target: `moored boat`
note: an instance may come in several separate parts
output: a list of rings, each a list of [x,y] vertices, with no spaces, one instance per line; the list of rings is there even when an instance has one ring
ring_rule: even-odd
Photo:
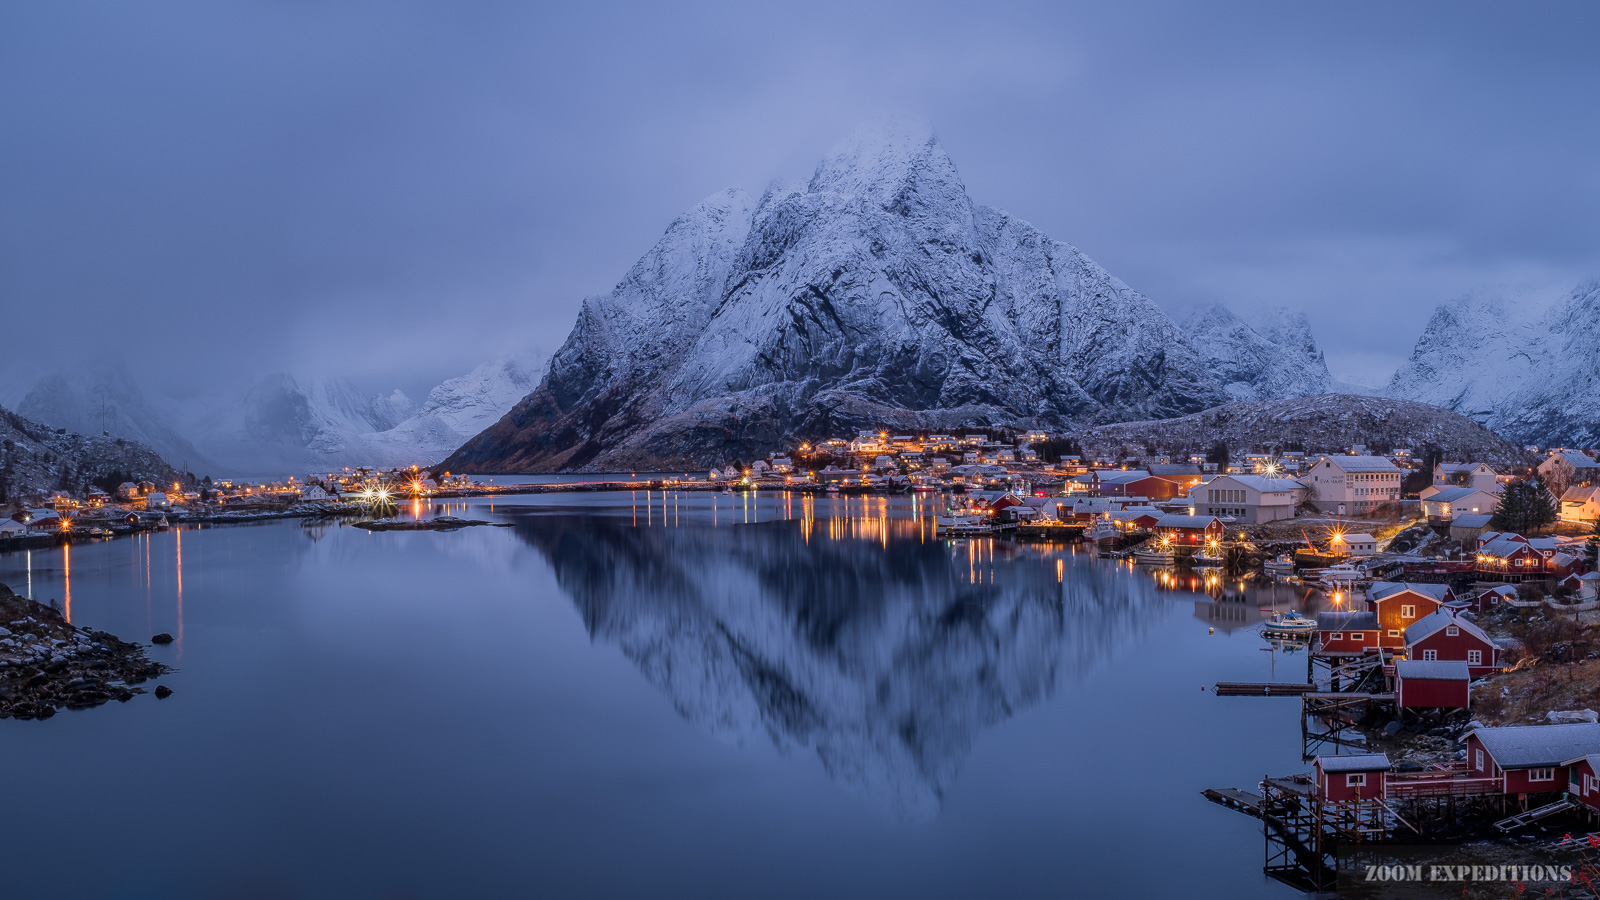
[[[1280,637],[1309,635],[1316,631],[1317,626],[1315,620],[1306,617],[1297,612],[1289,611],[1274,614],[1267,622],[1263,623],[1262,632],[1264,636]]]
[[[1171,551],[1136,549],[1133,556],[1137,562],[1142,564],[1163,565],[1170,565],[1175,561],[1176,555]]]
[[[1283,554],[1263,563],[1263,570],[1269,574],[1286,575],[1294,574],[1295,569],[1295,559],[1288,554]]]

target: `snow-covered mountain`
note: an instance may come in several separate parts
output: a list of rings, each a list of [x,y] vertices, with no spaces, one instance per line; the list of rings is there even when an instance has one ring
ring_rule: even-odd
[[[120,482],[147,480],[162,486],[178,483],[193,484],[188,475],[176,469],[145,444],[122,437],[103,436],[101,432],[61,433],[65,426],[47,426],[0,407],[0,508],[14,503],[33,502],[55,490],[83,491],[93,484],[112,491]]]
[[[1330,392],[1334,383],[1305,314],[1279,307],[1252,326],[1221,304],[1213,303],[1196,310],[1184,323],[1184,330],[1214,377],[1221,381],[1231,400],[1255,401],[1315,395]]]
[[[1455,410],[1522,444],[1589,446],[1600,444],[1600,324],[1600,281],[1590,281],[1565,294],[1543,313],[1530,313],[1527,303],[1494,291],[1480,291],[1446,303],[1437,308],[1405,364],[1394,374],[1387,391],[1391,396],[1422,401]]]
[[[542,355],[531,352],[483,364],[434,388],[420,407],[399,390],[374,395],[341,378],[312,379],[279,373],[232,385],[219,385],[207,394],[180,402],[150,398],[123,365],[110,362],[45,375],[32,382],[17,409],[31,420],[86,435],[107,434],[144,443],[180,467],[202,474],[273,478],[357,466],[432,465],[496,420],[532,390],[542,372]]]
[[[516,471],[697,466],[762,452],[797,438],[841,433],[859,426],[946,428],[993,423],[1061,428],[1096,422],[1178,415],[1223,403],[1230,395],[1183,331],[1163,310],[1069,245],[1052,240],[1021,219],[971,202],[952,162],[928,129],[895,123],[856,134],[827,154],[805,186],[773,185],[759,198],[734,188],[713,195],[681,216],[608,295],[586,299],[571,334],[537,390],[443,464],[458,471]],[[1284,333],[1281,344],[1263,337],[1259,351],[1286,346],[1305,356],[1294,334]]]
[[[30,387],[15,408],[20,415],[39,423],[88,436],[105,434],[143,443],[167,460],[190,471],[205,472],[215,464],[192,443],[175,422],[172,410],[148,397],[120,360],[104,360],[42,375]]]

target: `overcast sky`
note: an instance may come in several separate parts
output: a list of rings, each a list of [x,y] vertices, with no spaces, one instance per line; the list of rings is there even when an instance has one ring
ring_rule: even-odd
[[[1030,220],[1172,310],[1216,298],[1243,312],[1279,302],[1308,311],[1336,375],[1379,383],[1406,354],[1436,303],[1489,283],[1545,298],[1600,270],[1600,8],[1590,4],[1064,4],[649,4],[205,3],[0,4],[0,290],[6,378],[98,346],[115,346],[157,387],[201,385],[220,371],[342,373],[375,390],[399,386],[414,394],[495,354],[562,343],[584,295],[605,292],[680,212],[717,189],[808,177],[820,154],[865,118],[905,112],[932,121],[976,200]]]

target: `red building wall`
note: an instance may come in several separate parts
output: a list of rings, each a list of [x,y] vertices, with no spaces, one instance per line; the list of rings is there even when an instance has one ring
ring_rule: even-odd
[[[1374,605],[1380,627],[1380,645],[1386,647],[1400,648],[1404,646],[1404,631],[1408,626],[1438,610],[1441,604],[1431,597],[1405,590],[1377,601]],[[1413,616],[1402,615],[1404,605],[1415,607]],[[1390,637],[1390,631],[1399,631],[1398,635]]]
[[[1383,796],[1383,787],[1384,771],[1362,773],[1321,773],[1320,789],[1325,800],[1335,802],[1369,799]],[[1349,786],[1346,781],[1349,774],[1365,774],[1365,784],[1360,786]]]
[[[1359,652],[1369,648],[1378,648],[1378,632],[1366,631],[1324,632],[1319,630],[1319,648],[1326,652]],[[1339,633],[1343,636],[1338,641],[1329,641],[1327,636],[1331,633]]]
[[[1470,698],[1469,682],[1464,680],[1405,679],[1396,678],[1397,706],[1409,708],[1469,709]]]
[[[1482,664],[1468,667],[1471,677],[1476,678],[1499,671],[1499,648],[1463,630],[1454,636],[1449,636],[1446,629],[1442,629],[1412,645],[1409,650],[1410,659],[1425,660],[1425,651],[1434,650],[1435,658],[1442,661],[1468,661],[1468,651],[1477,650],[1481,652]]]

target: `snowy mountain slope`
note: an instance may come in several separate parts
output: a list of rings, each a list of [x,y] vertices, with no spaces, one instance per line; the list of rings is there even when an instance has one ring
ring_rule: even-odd
[[[213,464],[179,429],[171,412],[145,395],[123,364],[117,361],[102,361],[43,375],[35,381],[17,405],[18,414],[37,423],[86,435],[108,434],[145,444],[162,457],[194,471],[206,471]]]
[[[913,522],[884,524],[889,533],[857,536],[791,520],[725,528],[634,528],[626,518],[530,516],[518,521],[515,532],[542,552],[594,640],[616,646],[686,719],[729,744],[769,742],[781,750],[811,754],[842,790],[898,819],[932,820],[981,734],[1050,697],[1061,677],[1081,674],[1123,647],[1131,647],[1168,608],[1149,580],[1126,579],[1113,570],[1087,565],[1059,582],[1053,563],[1016,567],[996,583],[973,583],[968,559],[921,540]]]
[[[1481,291],[1441,305],[1432,316],[1405,364],[1395,373],[1386,391],[1392,396],[1423,401],[1455,410],[1523,444],[1586,446],[1600,444],[1600,302],[1600,282],[1590,281],[1569,292],[1542,314],[1529,315],[1525,304],[1495,292]]]
[[[1229,396],[1178,325],[1156,306],[1071,246],[1052,240],[1018,218],[972,203],[952,162],[928,130],[898,123],[852,136],[827,155],[805,186],[774,186],[758,199],[734,188],[711,196],[678,219],[608,295],[586,299],[571,334],[538,389],[441,465],[461,472],[695,466],[764,451],[787,441],[871,426],[947,428],[987,422],[1055,427],[1187,413],[1225,402]],[[1259,348],[1301,347],[1288,334]]]
[[[282,373],[256,379],[241,389],[227,390],[193,406],[195,413],[185,425],[203,451],[228,467],[229,473],[271,478],[299,472],[323,472],[349,466],[429,465],[447,456],[459,443],[502,415],[532,388],[541,372],[541,356],[532,352],[484,364],[435,387],[420,407],[399,391],[373,396],[342,378],[305,379]]]
[[[192,484],[192,480],[177,470],[146,445],[123,437],[101,436],[98,431],[85,435],[77,433],[57,433],[60,426],[53,428],[0,408],[0,505],[35,502],[52,491],[63,489],[80,492],[96,482],[114,490],[113,480],[146,480],[165,486],[177,482]]]
[[[1316,395],[1332,391],[1333,382],[1305,314],[1279,308],[1253,327],[1218,303],[1198,309],[1184,324],[1184,330],[1211,372],[1222,383],[1229,396],[1236,400],[1263,400]]]
[[[1180,418],[1099,426],[1074,434],[1090,452],[1114,452],[1123,447],[1138,455],[1147,447],[1159,450],[1203,452],[1222,440],[1235,452],[1284,447],[1292,441],[1310,452],[1345,452],[1356,443],[1377,447],[1406,447],[1419,451],[1428,444],[1441,448],[1447,459],[1483,461],[1493,464],[1528,465],[1535,460],[1519,447],[1460,414],[1424,403],[1380,397],[1328,394],[1317,396],[1261,402],[1236,402]]]

